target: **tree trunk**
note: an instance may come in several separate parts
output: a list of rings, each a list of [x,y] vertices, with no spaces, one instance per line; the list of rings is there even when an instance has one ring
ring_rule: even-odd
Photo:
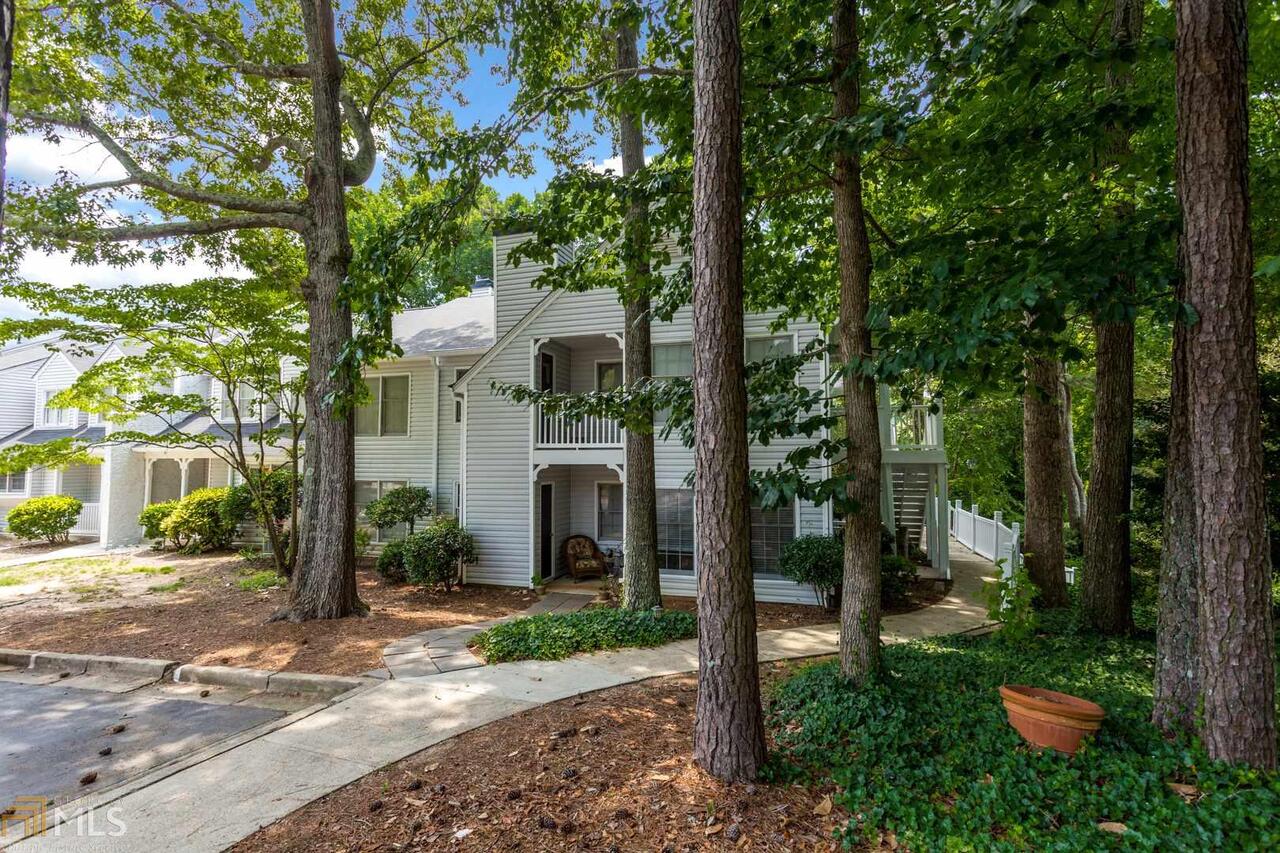
[[[1134,327],[1130,312],[1135,293],[1135,278],[1127,271],[1114,275],[1111,282],[1113,304],[1095,312],[1096,381],[1092,463],[1084,538],[1084,570],[1081,585],[1083,611],[1091,627],[1105,635],[1124,635],[1132,630],[1131,530],[1130,526],[1134,363]],[[1134,47],[1142,33],[1144,0],[1117,0],[1112,15],[1111,37],[1116,46]],[[1131,152],[1129,128],[1118,122],[1109,128],[1105,161],[1123,171]],[[1133,209],[1132,186],[1111,211],[1120,224],[1131,218]],[[1106,81],[1112,90],[1123,90],[1132,83],[1132,74],[1109,68]]]
[[[644,611],[661,605],[661,598],[657,552],[656,479],[652,409],[646,406],[641,415],[643,429],[629,429],[626,434],[626,506],[624,608]],[[637,196],[632,199],[627,212],[625,254],[627,285],[623,296],[625,317],[624,380],[629,387],[644,387],[649,383],[652,372],[650,328],[650,304],[648,290],[650,233],[647,200]],[[640,116],[624,110],[619,116],[619,135],[623,177],[628,178],[644,168],[644,138]],[[617,66],[619,70],[638,67],[637,34],[633,28],[623,25],[617,33]]]
[[[1050,608],[1067,606],[1069,602],[1065,580],[1063,532],[1063,455],[1061,449],[1061,415],[1059,410],[1058,363],[1054,357],[1031,353],[1027,355],[1025,365],[1026,387],[1024,393],[1024,471],[1026,522],[1023,538],[1025,562],[1029,577],[1039,590],[1038,605]]]
[[[1062,421],[1062,438],[1065,494],[1067,505],[1068,522],[1074,531],[1083,538],[1087,503],[1083,481],[1078,468],[1074,436],[1073,397],[1064,365],[1059,361],[1059,404]]]
[[[1263,768],[1276,767],[1275,670],[1258,385],[1248,169],[1247,30],[1244,0],[1179,0],[1176,7],[1177,190],[1183,217],[1188,300],[1199,317],[1188,333],[1188,378],[1199,578],[1198,674],[1201,688],[1202,739],[1211,758]]]
[[[303,504],[297,568],[291,585],[288,608],[277,616],[294,620],[343,617],[364,612],[356,588],[354,542],[356,529],[353,496],[354,472],[354,418],[350,404],[334,406],[334,400],[350,400],[353,380],[345,370],[335,368],[344,345],[353,332],[350,307],[339,295],[352,253],[347,229],[343,180],[342,118],[338,100],[342,72],[336,46],[332,5],[325,0],[301,0],[309,63],[311,67],[315,133],[314,154],[306,175],[311,222],[303,235],[309,271],[303,287],[309,317],[310,345],[306,406]]]
[[[839,255],[840,302],[839,309],[841,358],[844,365],[844,395],[849,475],[847,495],[853,506],[845,521],[843,578],[841,604],[840,661],[842,673],[859,685],[875,677],[879,670],[880,588],[880,515],[881,461],[876,385],[868,371],[872,350],[868,319],[870,296],[871,257],[863,204],[860,153],[854,149],[836,153],[833,187],[833,218]],[[837,121],[855,116],[860,108],[859,45],[859,12],[857,0],[836,0],[833,10],[833,113]]]
[[[1188,403],[1187,324],[1179,319],[1174,330],[1169,432],[1163,504],[1163,525],[1157,625],[1153,722],[1167,733],[1193,734],[1199,696],[1197,671],[1198,613],[1198,583],[1194,484],[1191,476],[1190,425]],[[1183,279],[1178,286],[1178,301],[1185,301],[1185,283]]]
[[[767,758],[758,673],[754,586],[749,554],[750,510],[744,355],[741,132],[742,58],[738,0],[694,0],[693,342],[694,368],[696,553],[699,587],[698,605],[699,687],[694,737],[694,757],[709,774],[727,781],[754,779]]]
[[[16,7],[15,0],[0,0],[0,236],[3,236],[5,186],[7,153],[7,123],[9,111],[9,97],[12,72],[13,42],[16,23]]]

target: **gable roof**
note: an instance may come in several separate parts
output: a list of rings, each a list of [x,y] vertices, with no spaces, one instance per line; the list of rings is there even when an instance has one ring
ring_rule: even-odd
[[[497,341],[464,375],[450,386],[456,390],[461,387],[465,387],[470,379],[481,371],[542,313],[565,291],[561,290],[552,290],[532,308]]]

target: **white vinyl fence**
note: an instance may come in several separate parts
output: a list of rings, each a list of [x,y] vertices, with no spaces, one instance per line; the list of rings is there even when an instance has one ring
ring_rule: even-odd
[[[1003,523],[1002,511],[994,511],[992,519],[980,515],[978,504],[973,504],[969,510],[964,509],[961,501],[956,500],[950,514],[951,534],[959,543],[980,556],[1002,565],[1004,578],[1011,577],[1022,564],[1020,523],[1015,522],[1009,527]],[[1076,570],[1071,566],[1065,566],[1067,584],[1074,584]]]
[[[976,554],[994,562],[1002,562],[1004,577],[1010,577],[1020,566],[1022,561],[1020,525],[1015,521],[1010,527],[1003,523],[1002,512],[996,511],[991,519],[980,515],[978,504],[973,504],[969,510],[964,509],[961,501],[956,500],[950,514],[951,534],[955,540]]]

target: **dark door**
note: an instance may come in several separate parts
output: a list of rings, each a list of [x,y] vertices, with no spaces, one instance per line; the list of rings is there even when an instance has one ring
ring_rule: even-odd
[[[539,379],[538,390],[543,391],[554,391],[555,384],[554,379],[555,370],[554,361],[554,357],[548,353],[541,353],[539,356]]]
[[[540,489],[539,518],[539,532],[540,554],[539,569],[542,579],[550,579],[556,574],[554,559],[554,484],[541,484]]]

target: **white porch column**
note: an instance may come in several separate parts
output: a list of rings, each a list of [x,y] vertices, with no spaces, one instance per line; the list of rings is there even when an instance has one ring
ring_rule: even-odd
[[[144,507],[151,505],[152,481],[154,458],[148,457],[145,460],[144,487],[144,499],[143,503]]]
[[[189,478],[189,464],[191,460],[186,458],[177,460],[180,467],[180,497],[184,497],[188,494]]]

